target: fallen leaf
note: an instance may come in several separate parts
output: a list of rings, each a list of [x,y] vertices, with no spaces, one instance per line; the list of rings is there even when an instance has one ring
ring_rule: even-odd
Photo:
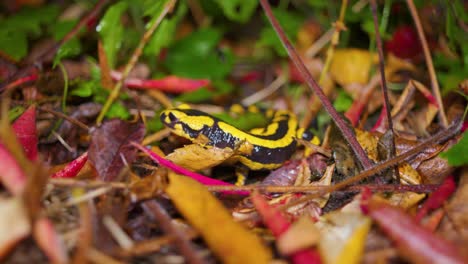
[[[303,216],[293,223],[288,230],[281,235],[277,240],[277,247],[280,253],[284,255],[290,255],[300,250],[306,249],[316,245],[320,238],[320,234],[319,231],[312,221],[310,216]]]
[[[428,230],[418,224],[414,219],[399,208],[392,206],[388,204],[371,199],[368,203],[364,211],[371,217],[384,232],[388,236],[392,239],[402,256],[409,261],[415,263],[467,263],[468,258],[462,256],[456,246],[449,241],[436,236]]]
[[[17,195],[21,194],[24,189],[26,185],[27,177],[16,160],[3,144],[0,143],[0,171],[3,171],[0,175],[0,179],[5,187],[9,190],[12,194]]]
[[[0,199],[0,215],[3,217],[0,217],[0,260],[4,258],[17,243],[27,236],[28,236],[31,230],[30,222],[25,209],[23,203],[22,199],[18,196],[8,199]]]
[[[88,159],[88,156],[87,151],[80,156],[74,160],[70,162],[62,169],[58,171],[51,175],[51,178],[73,178],[77,176],[86,163]]]
[[[28,159],[33,161],[37,159],[38,155],[38,141],[36,129],[36,109],[34,105],[32,105],[19,117],[15,121],[12,125],[12,128],[14,131],[20,144],[21,144]]]
[[[166,160],[167,159],[180,166],[193,171],[198,171],[213,167],[222,163],[236,153],[231,148],[225,148],[223,149],[214,147],[206,148],[198,144],[190,144],[180,148],[176,149],[171,153],[166,156]]]
[[[252,201],[255,207],[262,218],[263,222],[268,228],[277,239],[286,232],[289,228],[291,224],[279,210],[269,205],[265,198],[258,193],[254,192],[251,196]],[[290,257],[293,263],[299,264],[306,263],[312,264],[317,263],[317,264],[321,263],[321,258],[317,250],[309,249],[302,249],[291,254]]]
[[[325,215],[316,224],[316,225],[320,231],[321,237],[319,243],[319,249],[324,262],[325,263],[360,263],[366,241],[367,235],[371,225],[370,219],[360,213],[352,212],[340,212],[336,211]]]
[[[373,59],[371,54],[367,50],[353,49],[337,49],[333,57],[330,67],[330,72],[334,80],[342,86],[345,86],[353,83],[366,84],[369,78],[370,67],[371,67],[373,63]]]
[[[170,172],[169,175],[169,183],[166,192],[180,212],[202,236],[207,244],[220,259],[224,263],[269,263],[272,257],[270,250],[264,245],[260,239],[251,232],[245,229],[241,224],[234,221],[231,215],[224,207],[205,187],[194,180],[187,177]]]
[[[110,181],[114,180],[125,165],[126,164],[131,164],[136,157],[136,150],[129,142],[139,142],[143,139],[145,132],[145,126],[141,123],[129,123],[116,118],[103,123],[100,127],[94,129],[91,133],[91,139],[88,154],[89,162],[96,171],[99,179],[106,181]]]
[[[415,217],[416,222],[420,222],[423,217],[432,209],[436,209],[442,206],[445,201],[452,195],[456,188],[455,182],[452,176],[448,176],[445,180],[441,185],[436,191],[432,193],[420,209]]]
[[[35,221],[34,226],[34,237],[38,245],[43,251],[48,258],[51,263],[58,263],[56,264],[64,263],[68,263],[68,257],[64,243],[55,230],[52,223],[48,218],[43,217]]]

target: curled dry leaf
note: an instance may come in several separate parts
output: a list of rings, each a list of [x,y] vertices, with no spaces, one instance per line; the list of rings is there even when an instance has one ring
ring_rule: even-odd
[[[24,208],[22,199],[18,196],[8,199],[4,199],[0,200],[0,215],[3,217],[0,217],[0,260],[4,258],[16,244],[28,235],[30,234],[31,228],[28,216],[27,217],[26,209]]]
[[[129,123],[119,119],[114,119],[106,122],[99,127],[94,129],[91,133],[91,140],[88,155],[89,162],[96,171],[99,179],[106,181],[111,181],[115,179],[125,164],[131,164],[136,157],[136,150],[129,142],[139,142],[142,140],[145,133],[145,126],[141,123]]]
[[[220,259],[223,263],[267,263],[272,259],[272,254],[270,251],[255,234],[245,229],[241,224],[234,221],[231,215],[224,207],[205,187],[194,180],[171,172],[169,174],[169,183],[166,192],[180,212],[202,236],[207,244]]]
[[[22,145],[27,158],[33,161],[37,159],[38,155],[38,141],[36,129],[36,109],[34,105],[32,105],[11,125],[15,133],[20,144]]]
[[[363,252],[368,232],[371,226],[371,222],[369,218],[360,213],[352,212],[340,212],[337,211],[324,215],[316,225],[320,231],[319,249],[322,257],[325,263],[359,263]]]

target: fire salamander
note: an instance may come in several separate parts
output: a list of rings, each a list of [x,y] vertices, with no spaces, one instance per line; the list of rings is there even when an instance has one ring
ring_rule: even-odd
[[[246,168],[253,170],[269,170],[278,168],[287,160],[292,156],[296,149],[298,137],[318,144],[318,138],[314,137],[303,129],[298,127],[298,122],[296,116],[289,111],[283,110],[269,110],[265,111],[266,117],[271,121],[266,127],[253,129],[247,132],[239,129],[219,119],[199,110],[192,109],[186,105],[182,105],[177,108],[169,109],[162,112],[160,118],[164,125],[170,129],[175,134],[195,142],[201,137],[205,138],[207,142],[205,145],[221,148],[239,149],[239,144],[248,143],[251,147],[248,153],[241,153],[235,155],[235,160],[245,166],[244,169],[237,172],[237,185],[243,185],[245,180]],[[237,105],[230,108],[239,112],[242,107]],[[248,111],[258,111],[258,109],[249,107]]]

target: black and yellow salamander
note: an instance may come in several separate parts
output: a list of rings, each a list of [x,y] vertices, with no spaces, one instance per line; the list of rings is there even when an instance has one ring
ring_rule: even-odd
[[[242,145],[249,144],[250,150],[246,152],[241,151],[235,156],[235,160],[239,162],[250,170],[269,170],[278,168],[287,160],[292,156],[296,149],[298,137],[309,141],[313,138],[311,134],[298,127],[298,122],[296,116],[292,112],[285,110],[268,110],[264,112],[266,116],[270,121],[266,127],[253,129],[247,132],[239,129],[219,119],[199,110],[192,109],[187,105],[182,105],[176,108],[165,110],[161,113],[160,118],[163,124],[167,127],[175,134],[195,142],[202,136],[205,140],[205,145],[219,148],[242,149]],[[238,178],[236,185],[243,185],[245,177],[237,173]],[[313,142],[319,141],[315,136]]]

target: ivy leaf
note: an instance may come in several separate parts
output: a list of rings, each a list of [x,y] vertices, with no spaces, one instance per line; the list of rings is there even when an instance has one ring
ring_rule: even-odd
[[[220,7],[223,11],[224,15],[228,18],[234,21],[243,23],[247,22],[252,15],[258,5],[258,1],[246,0],[231,0],[227,1],[223,0],[214,0]]]
[[[453,146],[447,151],[440,154],[440,156],[448,160],[448,163],[452,166],[460,166],[468,164],[468,131],[464,131],[462,138],[458,143]]]
[[[209,28],[205,28],[197,31],[185,38],[177,42],[169,49],[167,57],[164,64],[170,71],[173,74],[181,77],[196,78],[203,78],[220,79],[226,76],[231,71],[234,61],[234,55],[229,49],[217,50],[216,47],[221,38],[221,32],[215,29]]]
[[[110,7],[106,12],[96,29],[102,39],[104,49],[106,53],[110,67],[114,68],[116,61],[116,56],[118,51],[121,46],[123,40],[124,30],[122,23],[120,21],[122,13],[126,10],[128,6],[126,2],[118,2]]]

